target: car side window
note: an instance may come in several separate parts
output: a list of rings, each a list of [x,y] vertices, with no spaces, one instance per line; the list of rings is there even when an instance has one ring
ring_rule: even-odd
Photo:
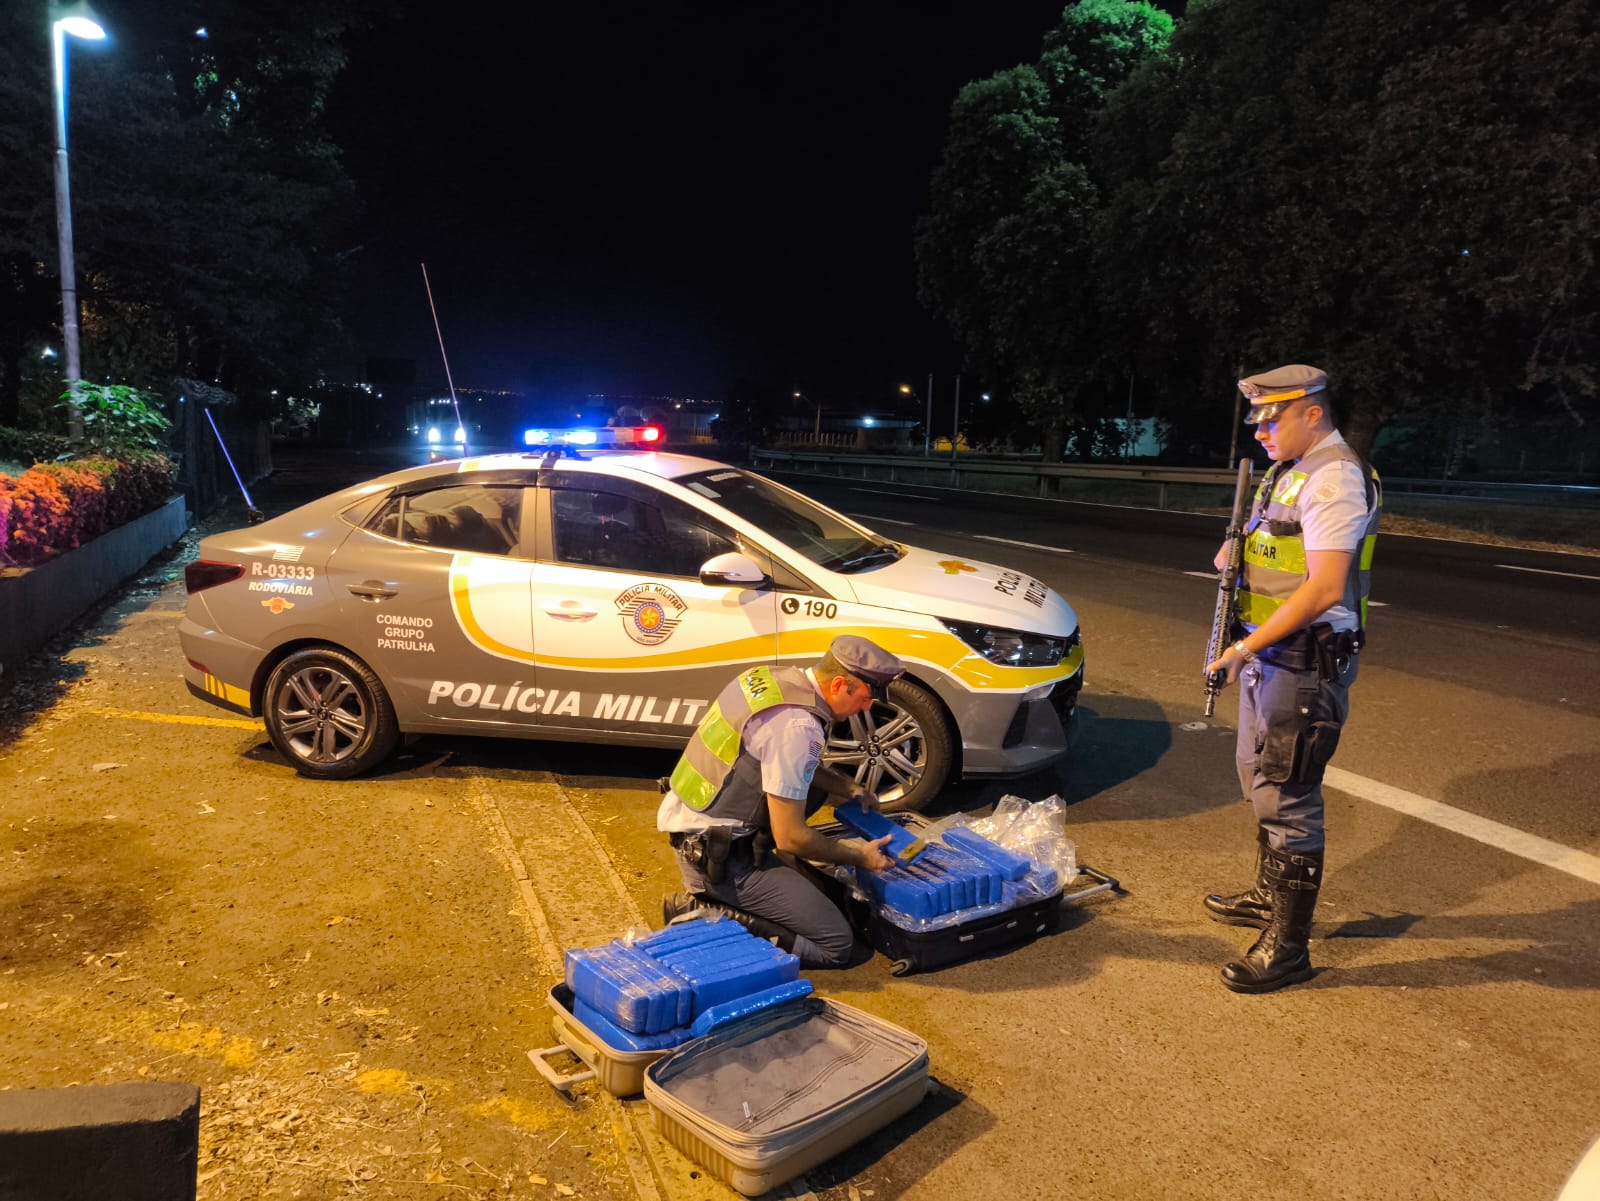
[[[374,533],[410,544],[448,550],[484,554],[510,554],[518,547],[520,536],[521,488],[513,486],[489,486],[465,484],[448,486],[421,493],[393,497],[375,513],[368,526]]]
[[[552,492],[554,555],[559,562],[575,565],[618,569],[644,575],[696,577],[703,563],[715,555],[740,549],[731,531],[675,498],[662,495],[646,499],[598,489],[557,489]]]

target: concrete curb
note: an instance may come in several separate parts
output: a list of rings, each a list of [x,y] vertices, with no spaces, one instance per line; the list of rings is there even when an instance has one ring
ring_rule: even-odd
[[[0,1201],[195,1201],[200,1093],[195,1085],[179,1082],[134,1082],[119,1084],[64,1088],[0,1091]]]
[[[6,569],[0,576],[0,666],[14,666],[131,577],[154,556],[181,538],[189,524],[184,497],[178,496],[161,507],[37,567]]]

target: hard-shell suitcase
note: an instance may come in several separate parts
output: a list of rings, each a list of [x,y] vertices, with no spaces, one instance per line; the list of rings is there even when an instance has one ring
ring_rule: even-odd
[[[889,960],[892,974],[899,976],[946,966],[992,951],[1023,943],[1059,929],[1062,906],[1120,888],[1118,880],[1082,863],[1078,871],[1094,883],[1070,890],[1058,886],[1049,894],[1000,912],[985,912],[969,920],[926,928],[908,928],[894,923],[881,910],[854,895],[844,883],[825,876],[829,894],[845,912],[859,936]],[[892,819],[917,834],[931,825],[917,813],[891,815]]]
[[[914,1108],[928,1090],[928,1045],[913,1033],[847,1005],[813,995],[787,996],[773,989],[776,1003],[737,1014],[651,1064],[644,1073],[644,1092],[662,1138],[748,1197],[764,1193],[849,1147]]]
[[[542,1077],[557,1090],[567,1094],[577,1084],[593,1080],[613,1095],[625,1097],[642,1092],[644,1068],[669,1053],[670,1048],[636,1049],[615,1045],[586,1025],[574,1013],[575,999],[571,989],[564,983],[553,986],[547,1002],[552,1012],[551,1024],[556,1040],[554,1045],[528,1051],[529,1060]],[[564,1055],[576,1056],[586,1068],[575,1072],[560,1072],[551,1060]]]

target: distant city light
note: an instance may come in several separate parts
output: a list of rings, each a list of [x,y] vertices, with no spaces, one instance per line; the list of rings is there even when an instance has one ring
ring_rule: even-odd
[[[197,38],[206,39],[209,35],[206,27],[203,26],[195,30],[195,35]]]
[[[875,425],[875,420],[872,416],[863,417],[863,426],[871,427]]]
[[[53,347],[46,346],[43,350],[41,357],[46,358],[53,358],[57,357],[57,353]]]

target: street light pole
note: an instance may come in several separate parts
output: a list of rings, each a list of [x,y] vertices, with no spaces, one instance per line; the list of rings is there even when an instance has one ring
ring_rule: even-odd
[[[953,431],[952,436],[952,463],[956,463],[959,435],[960,373],[955,376],[954,397]]]
[[[931,453],[931,431],[933,396],[933,375],[931,372],[928,377],[927,390],[927,411],[925,425],[925,457],[929,457]]]
[[[69,406],[69,437],[73,443],[81,443],[84,433],[83,416],[78,402],[79,386],[82,378],[78,311],[72,234],[66,122],[67,62],[65,39],[69,35],[90,40],[104,40],[106,32],[86,4],[79,3],[52,9],[53,72],[55,132],[55,193],[58,223],[58,244],[62,297],[65,373],[71,398]]]

